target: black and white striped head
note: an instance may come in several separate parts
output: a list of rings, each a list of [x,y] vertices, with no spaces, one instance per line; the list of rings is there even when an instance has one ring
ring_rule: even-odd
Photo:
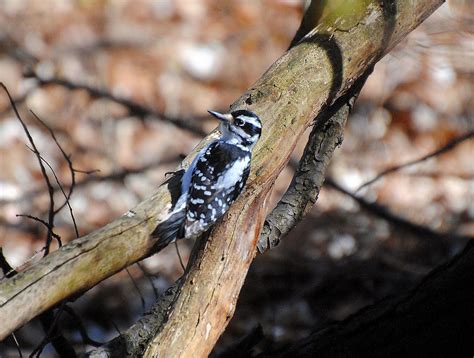
[[[229,142],[235,142],[235,144],[240,144],[252,149],[260,137],[262,126],[259,117],[253,112],[246,110],[237,110],[230,113],[223,114],[213,111],[207,111],[212,115],[221,121],[220,128],[222,135],[222,140]]]

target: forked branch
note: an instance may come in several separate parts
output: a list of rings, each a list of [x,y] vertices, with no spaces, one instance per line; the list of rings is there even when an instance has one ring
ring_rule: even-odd
[[[263,135],[255,151],[249,183],[245,191],[220,224],[216,226],[208,240],[198,244],[186,274],[177,287],[171,303],[164,312],[166,322],[148,333],[150,338],[142,347],[145,356],[181,357],[207,356],[233,314],[238,296],[249,266],[256,252],[256,246],[266,213],[266,202],[276,178],[285,166],[296,144],[318,113],[350,90],[352,86],[376,61],[418,25],[441,4],[442,0],[378,1],[361,1],[362,5],[347,12],[347,7],[336,8],[335,13],[327,15],[314,31],[276,61],[254,85],[233,104],[232,108],[249,108],[263,119]],[[129,265],[153,253],[154,242],[149,236],[158,223],[166,219],[172,201],[176,200],[178,179],[175,177],[159,188],[156,194],[105,227],[64,246],[27,270],[0,284],[0,339],[35,316],[73,294],[84,291]],[[185,161],[184,166],[191,160],[195,150]]]

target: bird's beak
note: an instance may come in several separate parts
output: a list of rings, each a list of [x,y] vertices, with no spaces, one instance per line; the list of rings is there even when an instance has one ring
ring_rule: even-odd
[[[208,112],[213,116],[222,121],[226,123],[231,123],[231,122],[233,118],[231,114],[222,114],[218,112],[209,110]]]

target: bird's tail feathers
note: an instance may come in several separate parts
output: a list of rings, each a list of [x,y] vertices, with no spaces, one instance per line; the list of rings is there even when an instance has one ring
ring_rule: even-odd
[[[152,238],[156,238],[158,239],[154,247],[157,252],[161,250],[168,245],[178,239],[181,238],[182,234],[181,232],[184,224],[185,214],[185,210],[181,210],[174,213],[165,221],[159,224],[151,234]]]

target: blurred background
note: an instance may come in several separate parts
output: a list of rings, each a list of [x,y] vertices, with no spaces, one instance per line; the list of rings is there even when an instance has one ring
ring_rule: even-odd
[[[259,1],[173,0],[58,0],[38,1],[0,0],[0,80],[9,90],[41,154],[66,188],[72,184],[70,167],[46,128],[29,113],[30,109],[48,125],[75,167],[75,187],[70,201],[80,237],[99,228],[151,195],[165,178],[165,172],[175,170],[183,154],[187,154],[216,123],[206,115],[206,109],[226,110],[288,47],[303,15],[303,2],[298,0]],[[249,333],[259,323],[266,335],[256,349],[277,348],[321,328],[387,296],[408,290],[434,267],[461,250],[467,238],[474,236],[474,115],[473,88],[474,52],[472,2],[459,0],[444,5],[377,65],[361,94],[346,127],[344,142],[333,157],[328,173],[329,180],[312,211],[276,249],[256,258],[252,265],[231,323],[215,348],[217,354]],[[0,94],[0,245],[8,262],[20,272],[43,257],[46,231],[43,225],[17,214],[27,214],[46,220],[50,199],[36,158],[3,90]],[[173,244],[162,252],[109,278],[70,304],[78,317],[63,313],[59,321],[63,334],[79,352],[93,348],[82,336],[78,319],[91,339],[103,343],[128,328],[183,271]],[[15,333],[23,354],[30,354],[46,336],[36,319]],[[77,237],[68,207],[56,214],[54,230],[65,243]],[[393,172],[354,194],[360,186],[385,169],[420,158],[452,143],[431,159]],[[278,178],[272,199],[275,204],[286,188],[294,171],[289,165]],[[11,337],[0,344],[0,356],[15,357],[19,354]],[[57,208],[64,202],[64,196],[50,171]],[[178,248],[185,263],[193,242],[181,242]],[[45,345],[42,357],[55,357],[52,345]],[[294,154],[294,161],[300,157],[306,138],[302,138]],[[53,241],[51,251],[59,246]]]

